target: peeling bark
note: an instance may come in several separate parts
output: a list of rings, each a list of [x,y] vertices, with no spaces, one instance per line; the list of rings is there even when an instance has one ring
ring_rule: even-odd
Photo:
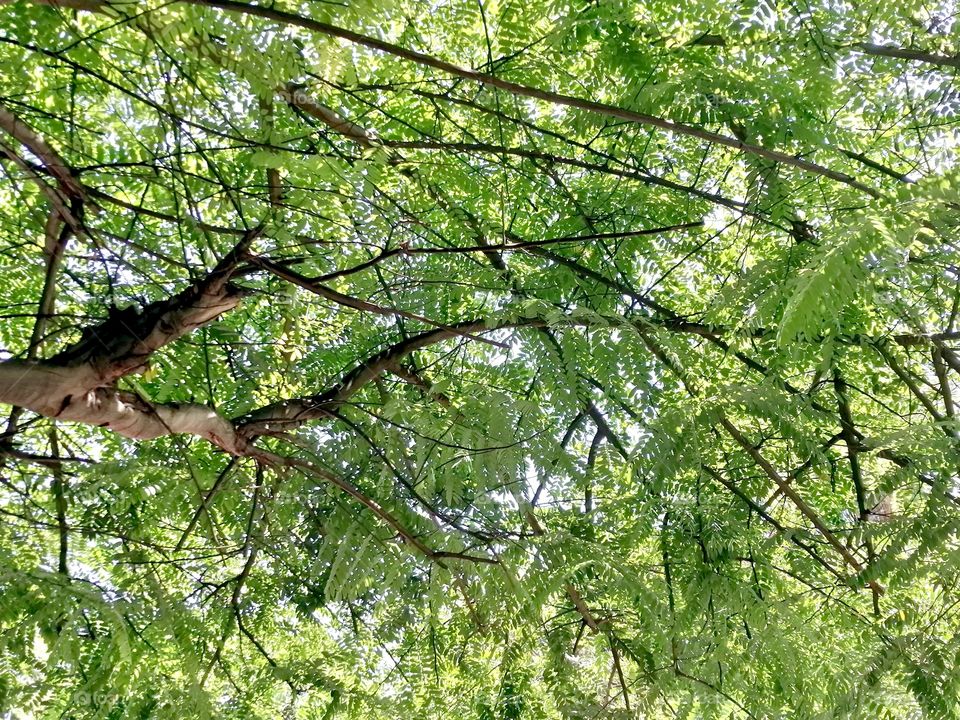
[[[126,437],[139,440],[148,440],[172,434],[186,434],[202,437],[233,455],[243,455],[247,445],[238,436],[232,423],[211,407],[197,404],[151,404],[132,393],[101,388],[72,399],[55,417],[59,419],[104,427]]]
[[[207,324],[238,305],[247,291],[228,283],[215,281],[205,286],[194,286],[168,300],[153,303],[140,311],[130,309],[112,312],[105,322],[84,332],[80,341],[48,360],[54,365],[72,367],[89,364],[98,374],[97,386],[102,386],[144,367],[150,357],[155,351],[197,328]]]
[[[107,320],[98,325],[85,329],[79,341],[46,360],[10,360],[0,364],[0,402],[28,409],[43,416],[108,428],[126,437],[143,440],[179,433],[198,435],[236,455],[245,449],[232,424],[211,408],[192,404],[151,405],[134,394],[117,390],[113,385],[120,378],[145,368],[152,353],[238,306],[247,291],[228,282],[244,253],[261,230],[257,229],[246,233],[239,243],[206,277],[170,298],[152,303],[141,310],[112,311]]]
[[[134,394],[107,387],[88,388],[98,382],[100,376],[91,365],[64,367],[45,362],[8,361],[0,364],[0,402],[23,407],[46,417],[103,427],[131,439],[148,440],[171,434],[188,434],[201,436],[232,454],[242,454],[244,446],[231,423],[210,407],[192,404],[152,405]]]

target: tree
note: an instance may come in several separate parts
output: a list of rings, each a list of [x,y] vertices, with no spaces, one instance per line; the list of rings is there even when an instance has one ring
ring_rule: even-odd
[[[807,4],[530,0],[322,2],[25,0],[0,3],[0,261],[3,265],[0,401],[12,408],[1,440],[0,708],[17,718],[440,718],[960,717],[958,386],[960,185],[956,174],[958,34],[951,5],[924,3]]]

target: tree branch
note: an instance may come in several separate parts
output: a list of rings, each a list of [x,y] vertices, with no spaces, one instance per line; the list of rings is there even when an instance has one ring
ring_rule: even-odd
[[[296,26],[350,42],[464,79],[495,87],[515,95],[541,100],[557,105],[571,107],[700,139],[711,143],[725,146],[784,164],[849,185],[875,198],[882,197],[879,192],[859,182],[853,177],[789,154],[750,144],[731,137],[685,124],[607,104],[532,87],[499,78],[493,75],[457,65],[432,56],[310,18],[270,7],[253,5],[232,0],[184,0],[191,4],[215,8],[259,17],[284,24]]]
[[[857,559],[836,537],[819,516],[799,495],[793,488],[776,470],[766,459],[740,432],[737,427],[724,416],[720,414],[719,421],[721,425],[727,432],[748,454],[764,472],[780,489],[783,494],[790,499],[800,512],[806,517],[852,569],[859,575],[865,570]],[[868,586],[879,594],[883,594],[883,588],[874,580],[866,582]]]
[[[246,292],[228,282],[243,252],[260,232],[259,228],[248,232],[240,242],[205,278],[170,298],[152,303],[139,312],[135,310],[114,311],[103,323],[86,329],[80,340],[47,360],[10,360],[0,364],[0,402],[25,408],[47,417],[108,427],[122,435],[137,439],[149,439],[172,433],[188,433],[202,436],[231,452],[240,450],[232,425],[211,409],[196,405],[172,405],[152,406],[133,394],[117,390],[113,385],[119,378],[144,368],[154,352],[196,328],[204,325],[237,306]]]

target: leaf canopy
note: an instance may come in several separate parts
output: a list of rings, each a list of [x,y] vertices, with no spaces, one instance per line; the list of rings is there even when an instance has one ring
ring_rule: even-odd
[[[956,163],[960,34],[951,3],[707,1],[411,0],[325,2],[0,0],[0,402],[12,407],[0,444],[0,713],[15,718],[675,718],[960,718],[960,481],[958,477],[960,186]]]

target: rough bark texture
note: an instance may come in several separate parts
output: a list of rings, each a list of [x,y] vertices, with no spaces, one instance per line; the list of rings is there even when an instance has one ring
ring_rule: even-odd
[[[170,298],[152,303],[141,309],[112,310],[104,322],[84,330],[79,341],[46,360],[10,360],[0,364],[0,402],[27,409],[47,417],[105,427],[127,437],[144,440],[175,433],[187,433],[204,437],[231,453],[240,454],[244,448],[231,423],[208,407],[189,404],[152,405],[131,393],[118,390],[114,385],[118,379],[146,368],[151,354],[238,306],[246,291],[228,282],[246,249],[259,232],[251,230],[240,242],[206,277]]]

